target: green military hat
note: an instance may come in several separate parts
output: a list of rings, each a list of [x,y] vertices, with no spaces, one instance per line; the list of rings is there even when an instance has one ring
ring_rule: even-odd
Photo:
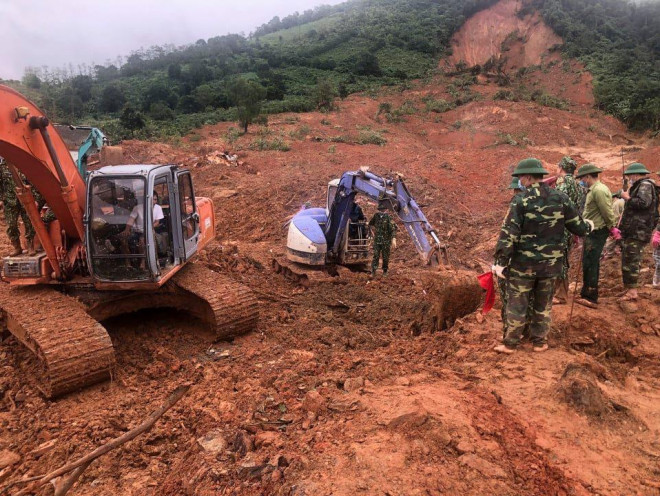
[[[574,173],[575,169],[577,168],[577,164],[576,161],[569,156],[564,156],[559,163],[559,167],[563,169],[565,171],[571,174]]]
[[[520,184],[520,180],[516,177],[513,177],[511,182],[507,189],[522,189]]]
[[[576,178],[580,178],[586,175],[591,174],[598,174],[602,172],[602,169],[598,168],[598,167],[591,163],[587,163],[579,168],[576,175]]]
[[[528,158],[519,162],[511,176],[516,177],[521,175],[530,174],[540,174],[544,175],[548,174],[548,171],[544,169],[542,163],[538,159],[534,158]]]
[[[633,174],[650,174],[651,172],[642,164],[638,162],[634,162],[627,167],[624,173],[624,175]]]

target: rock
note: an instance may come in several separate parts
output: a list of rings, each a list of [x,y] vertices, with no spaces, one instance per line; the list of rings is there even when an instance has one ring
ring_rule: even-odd
[[[414,411],[397,416],[388,423],[388,428],[393,429],[401,429],[399,428],[408,429],[420,427],[430,420],[431,417],[427,411]]]
[[[363,377],[356,377],[354,378],[349,378],[345,379],[343,387],[345,391],[349,392],[357,390],[365,386],[365,381]]]
[[[238,431],[234,436],[229,442],[229,448],[234,452],[241,456],[245,456],[249,452],[254,450],[254,443],[252,437],[248,435],[248,433],[244,431]]]
[[[411,382],[409,378],[407,377],[397,377],[395,380],[395,384],[402,386],[410,386]]]
[[[223,433],[219,430],[212,430],[203,436],[197,439],[198,444],[206,451],[210,453],[216,454],[223,451],[227,448],[227,443],[223,436]]]
[[[272,445],[277,446],[281,446],[283,443],[280,434],[274,431],[264,431],[257,433],[254,439],[254,445],[258,448],[264,446],[264,447]]]
[[[633,314],[638,312],[639,308],[638,304],[631,301],[619,301],[619,305],[623,312],[629,314]]]
[[[602,417],[612,412],[612,406],[609,400],[599,387],[596,377],[592,371],[582,364],[578,363],[569,363],[560,379],[558,389],[561,398],[567,403],[577,410],[593,417]]]
[[[0,451],[0,469],[11,466],[21,461],[21,456],[14,452],[8,450]]]
[[[473,445],[467,441],[463,440],[461,440],[456,444],[455,448],[457,452],[461,455],[468,453],[472,453],[476,450],[475,449]]]
[[[473,454],[464,454],[458,458],[460,463],[479,472],[483,475],[487,477],[506,479],[507,475],[502,468],[492,463]]]
[[[645,334],[650,335],[655,335],[655,332],[651,326],[646,324],[644,324],[640,326],[640,331]]]
[[[42,456],[53,448],[57,442],[57,439],[52,439],[41,444],[33,450],[28,453],[36,458],[38,458]]]
[[[307,392],[303,400],[302,404],[302,408],[306,411],[316,414],[323,412],[326,408],[326,403],[324,398],[315,390],[310,390],[312,391]]]
[[[271,475],[271,480],[274,482],[276,482],[282,479],[282,472],[279,470],[274,470]]]

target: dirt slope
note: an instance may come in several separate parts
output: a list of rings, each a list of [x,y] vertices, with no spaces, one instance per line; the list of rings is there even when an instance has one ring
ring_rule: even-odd
[[[562,44],[562,40],[545,24],[537,13],[520,18],[517,14],[523,4],[516,0],[502,0],[493,6],[479,12],[466,21],[459,31],[453,36],[451,61],[455,63],[462,61],[471,66],[485,64],[490,58],[499,59],[506,56],[512,67],[526,67],[541,64],[556,46]],[[516,40],[524,41],[512,48],[511,43]]]
[[[565,153],[607,168],[604,181],[618,190],[622,147],[625,161],[641,160],[654,171],[660,171],[659,139],[630,133],[618,122],[573,99],[566,111],[531,103],[492,101],[499,88],[484,80],[471,87],[481,98],[444,113],[426,112],[428,97],[450,99],[451,78],[442,76],[406,89],[392,88],[371,96],[356,95],[340,102],[337,112],[271,116],[268,128],[251,127],[249,134],[235,139],[230,122],[207,127],[176,143],[124,142],[126,160],[135,163],[181,163],[193,169],[197,193],[215,200],[218,242],[198,259],[256,290],[263,316],[257,332],[228,343],[216,343],[200,324],[176,312],[147,312],[105,322],[117,351],[118,366],[112,381],[51,402],[44,401],[26,375],[27,355],[11,337],[0,344],[0,484],[52,470],[133,427],[181,382],[192,381],[192,391],[148,433],[89,467],[71,494],[84,495],[434,495],[449,494],[584,495],[659,494],[660,416],[660,293],[645,287],[637,304],[620,304],[615,297],[621,289],[619,260],[606,260],[602,275],[603,297],[600,310],[555,306],[549,353],[533,355],[527,346],[514,356],[497,356],[489,350],[502,334],[497,309],[486,316],[470,313],[446,331],[433,332],[427,317],[432,300],[423,283],[428,275],[405,236],[393,256],[393,276],[370,281],[366,274],[347,270],[303,289],[270,270],[270,259],[284,254],[285,222],[306,200],[322,205],[328,180],[365,164],[379,173],[401,172],[431,222],[449,245],[453,266],[478,273],[490,264],[497,231],[511,195],[506,190],[514,163],[527,156],[538,156],[551,170]],[[414,109],[396,123],[377,115],[382,102]],[[279,138],[288,143],[290,151],[253,151],[254,145]],[[224,149],[238,153],[239,165],[228,165],[217,157]],[[383,146],[355,143],[374,133],[387,140]],[[642,275],[644,285],[650,282],[652,262],[647,250]],[[559,80],[548,78],[549,90],[561,92]]]

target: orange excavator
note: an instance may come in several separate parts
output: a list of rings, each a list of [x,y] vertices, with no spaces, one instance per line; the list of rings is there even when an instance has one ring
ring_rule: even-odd
[[[29,363],[37,385],[46,396],[51,398],[109,378],[116,361],[109,334],[99,322],[114,316],[148,308],[170,307],[191,313],[213,328],[220,338],[230,338],[253,330],[258,320],[257,300],[249,289],[190,259],[214,238],[215,224],[213,205],[210,199],[195,196],[191,172],[176,165],[124,165],[103,167],[82,178],[65,144],[41,111],[23,96],[9,87],[0,85],[0,154],[6,161],[15,183],[17,196],[30,218],[43,251],[33,256],[23,255],[3,258],[2,273],[4,283],[0,289],[0,332],[10,332],[34,354]],[[43,221],[33,195],[32,186],[43,196],[52,214]]]

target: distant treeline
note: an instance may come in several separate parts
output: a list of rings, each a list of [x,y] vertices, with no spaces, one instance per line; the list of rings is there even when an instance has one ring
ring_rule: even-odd
[[[46,68],[29,68],[19,86],[38,102],[55,121],[97,123],[116,138],[133,135],[143,137],[184,134],[201,125],[236,118],[236,79],[248,80],[254,93],[264,97],[262,111],[267,113],[308,111],[316,108],[319,84],[341,96],[378,86],[403,83],[407,80],[426,76],[436,67],[438,59],[448,53],[451,36],[473,14],[496,3],[491,0],[353,0],[334,6],[324,6],[280,19],[276,17],[258,28],[248,37],[237,35],[218,36],[183,47],[168,45],[138,50],[127,57],[103,64],[57,70]],[[619,0],[533,0],[525,9],[538,9],[546,20],[566,41],[565,55],[581,58],[594,74],[597,100],[601,107],[634,127],[658,129],[660,110],[658,55],[660,44],[660,3],[634,4]]]

